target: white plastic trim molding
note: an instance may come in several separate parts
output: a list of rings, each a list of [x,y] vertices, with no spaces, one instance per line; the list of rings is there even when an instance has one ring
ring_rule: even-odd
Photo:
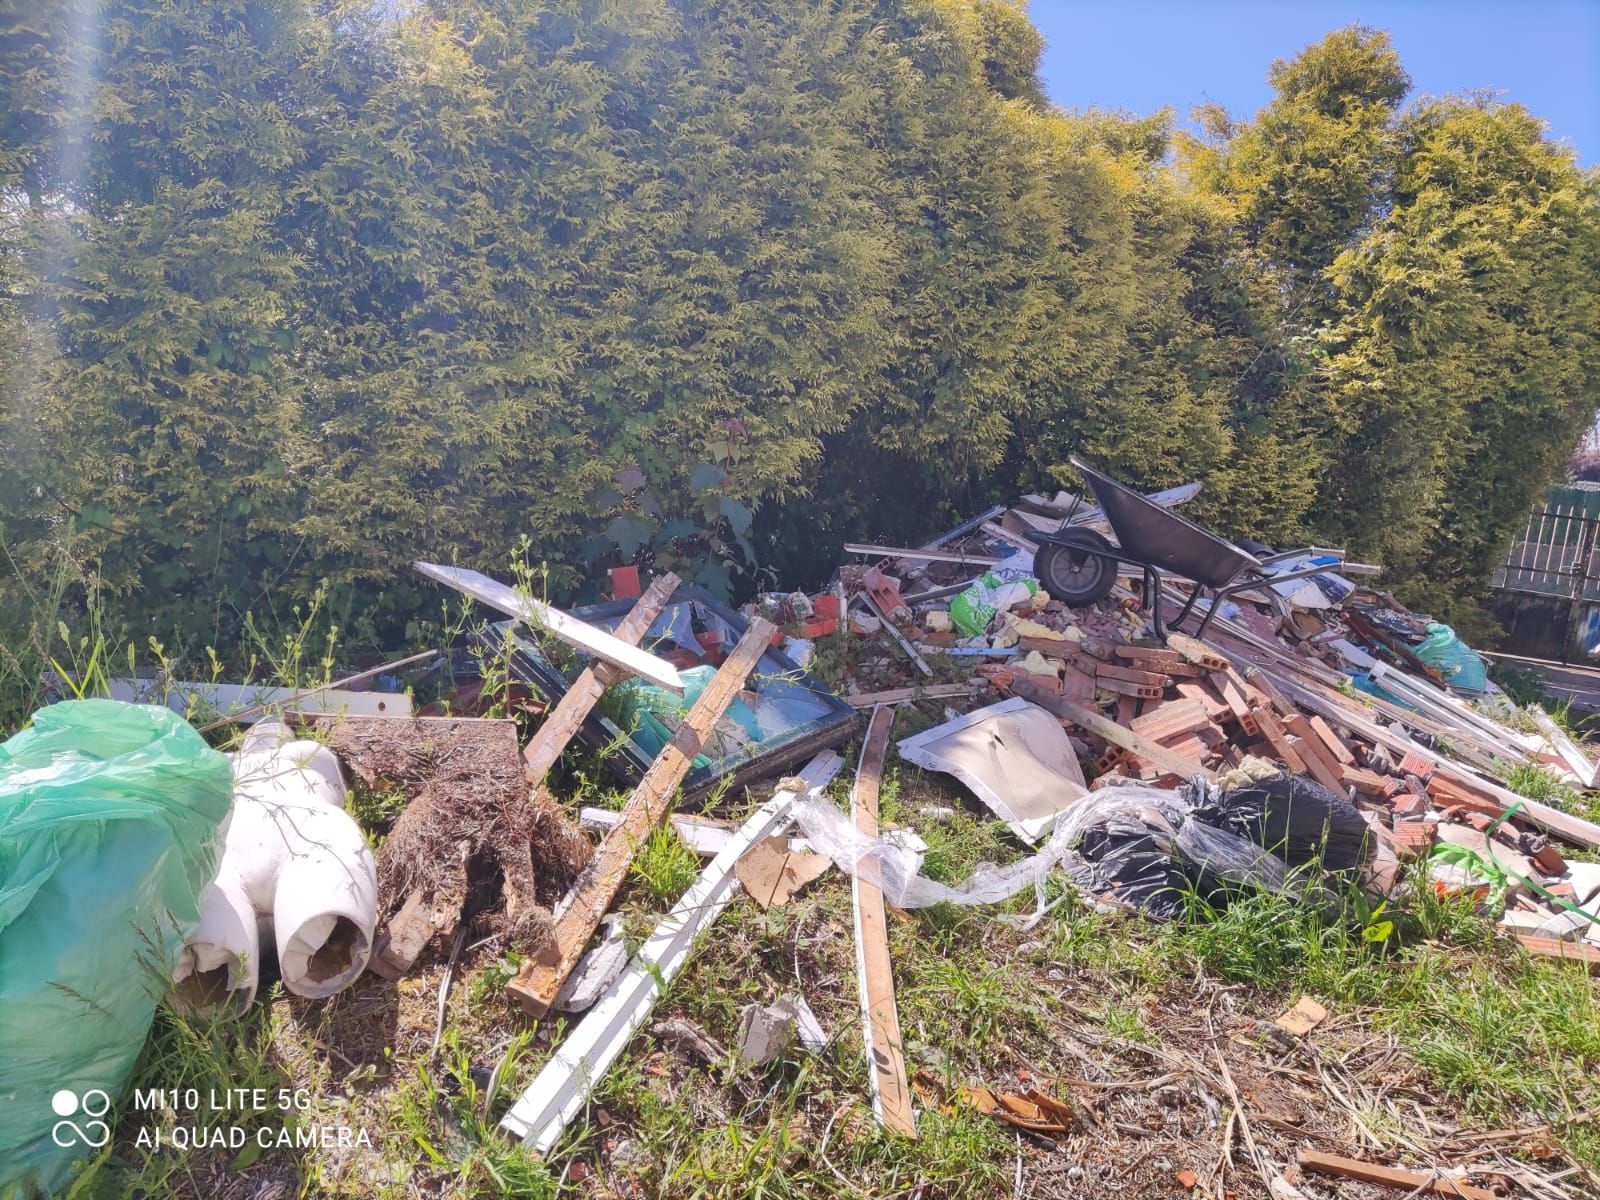
[[[831,750],[814,757],[800,773],[806,791],[780,790],[744,822],[657,927],[626,969],[568,1035],[553,1057],[501,1121],[500,1129],[537,1155],[548,1155],[583,1108],[596,1084],[601,1080],[689,958],[696,937],[716,920],[738,889],[733,868],[743,853],[758,841],[783,831],[791,823],[791,810],[801,795],[814,796],[839,772],[843,759]]]

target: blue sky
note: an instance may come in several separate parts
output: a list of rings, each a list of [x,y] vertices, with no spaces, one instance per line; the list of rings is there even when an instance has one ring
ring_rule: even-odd
[[[1030,0],[1030,15],[1048,41],[1041,67],[1048,94],[1065,108],[1094,106],[1147,113],[1171,104],[1182,121],[1193,104],[1214,100],[1236,116],[1250,116],[1271,98],[1265,76],[1273,59],[1288,57],[1329,30],[1356,22],[1388,30],[1414,83],[1413,96],[1493,88],[1549,122],[1551,136],[1571,142],[1584,165],[1600,164],[1600,0],[1210,0]]]

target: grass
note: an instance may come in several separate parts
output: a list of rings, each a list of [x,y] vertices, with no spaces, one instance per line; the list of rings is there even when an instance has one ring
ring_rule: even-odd
[[[503,1141],[495,1123],[559,1041],[559,1024],[526,1026],[509,1011],[502,990],[520,960],[504,946],[464,960],[437,1056],[390,1028],[376,1053],[360,1053],[351,1039],[364,1005],[386,1006],[393,988],[379,983],[320,1006],[273,997],[239,1021],[208,1025],[164,1013],[139,1068],[140,1087],[209,1080],[223,1086],[307,1089],[314,1101],[304,1120],[359,1120],[374,1144],[359,1157],[271,1150],[254,1159],[136,1152],[124,1127],[114,1155],[90,1174],[83,1195],[216,1195],[228,1180],[282,1179],[303,1194],[326,1196],[556,1197],[598,1194],[747,1198],[919,1193],[927,1197],[989,1197],[1010,1189],[1019,1151],[1012,1131],[947,1099],[972,1081],[1001,1087],[1020,1060],[1040,1078],[1083,1071],[1060,1047],[1064,1027],[1117,1048],[1170,1054],[1184,1035],[1171,1022],[1200,978],[1231,989],[1239,1002],[1268,1016],[1307,991],[1335,1011],[1360,1012],[1398,1040],[1412,1069],[1440,1096],[1448,1118],[1501,1128],[1543,1120],[1575,1161],[1600,1168],[1600,1142],[1584,1116],[1600,1101],[1599,984],[1578,969],[1525,958],[1469,908],[1421,889],[1382,915],[1395,921],[1394,936],[1378,944],[1362,938],[1362,913],[1246,893],[1208,921],[1157,925],[1067,900],[1026,933],[996,920],[994,910],[938,907],[889,924],[903,1038],[920,1091],[918,1140],[888,1138],[872,1120],[856,1021],[849,890],[835,874],[784,908],[762,914],[743,901],[730,907],[657,1014],[678,1013],[730,1046],[741,1006],[789,991],[805,993],[835,1040],[820,1056],[796,1049],[749,1076],[742,1095],[724,1069],[688,1060],[641,1034],[598,1087],[591,1108],[546,1163]],[[933,801],[958,809],[950,822],[921,826],[940,875],[954,879],[980,861],[1018,854],[940,780],[900,766],[885,779],[883,814],[904,817]],[[676,836],[657,832],[643,848],[622,901],[631,918],[659,911],[679,895],[699,866]],[[400,1008],[421,1007],[412,1024],[431,1035],[438,965],[399,986]],[[322,1046],[342,1047],[367,1074],[348,1068]],[[1006,907],[1031,912],[1031,894]]]
[[[555,1049],[570,1018],[527,1024],[503,994],[522,962],[517,948],[492,941],[462,954],[437,1051],[431,1050],[441,966],[436,960],[397,986],[370,978],[334,1000],[316,1005],[271,992],[242,1018],[206,1022],[162,1009],[136,1072],[134,1087],[257,1088],[304,1098],[306,1106],[222,1114],[247,1132],[340,1125],[365,1131],[370,1148],[158,1150],[137,1143],[139,1129],[173,1130],[189,1114],[119,1107],[114,1144],[77,1179],[74,1197],[463,1197],[649,1196],[755,1198],[916,1194],[925,1200],[1009,1194],[1024,1163],[1040,1195],[1154,1195],[1164,1184],[1121,1172],[1051,1180],[1050,1170],[1089,1169],[1096,1153],[1131,1162],[1149,1156],[1149,1137],[1122,1142],[1112,1126],[1088,1127],[1068,1160],[1048,1153],[951,1099],[967,1083],[1013,1088],[1020,1073],[1041,1082],[1085,1073],[1084,1047],[1100,1047],[1099,1070],[1136,1081],[1194,1036],[1196,996],[1226,994],[1236,1011],[1270,1018],[1303,991],[1399,1045],[1402,1069],[1438,1098],[1437,1119],[1495,1129],[1545,1121],[1572,1162],[1600,1171],[1600,1136],[1587,1116],[1600,1102],[1600,983],[1571,965],[1529,959],[1468,906],[1416,886],[1379,913],[1353,896],[1322,906],[1251,892],[1183,923],[1157,924],[1095,909],[1073,893],[1027,931],[995,918],[1033,912],[1031,892],[994,908],[937,907],[889,920],[901,1029],[918,1096],[918,1140],[890,1138],[872,1120],[858,1021],[849,886],[833,873],[791,903],[763,914],[738,900],[701,944],[656,1014],[690,1019],[728,1047],[744,1005],[795,991],[807,997],[833,1038],[821,1055],[793,1049],[773,1064],[743,1074],[688,1059],[642,1032],[596,1090],[592,1103],[548,1161],[538,1161],[501,1137],[496,1123]],[[1009,862],[1023,853],[1002,823],[981,812],[955,783],[892,759],[880,796],[881,823],[915,828],[926,841],[925,874],[953,884],[984,862]],[[699,858],[668,828],[642,844],[620,902],[630,929],[648,929],[699,874]],[[44,650],[74,685],[86,688],[127,656],[127,644],[74,638],[35,621],[34,662]],[[315,680],[333,669],[327,638],[301,622],[274,632],[262,669]],[[570,804],[617,806],[623,793],[607,778],[605,754],[581,753],[564,762],[558,789]],[[1547,772],[1519,767],[1508,782],[1521,795],[1582,812],[1588,803]],[[394,793],[355,793],[351,809],[373,837],[387,827],[406,799]],[[897,735],[936,721],[939,704],[901,710]],[[25,699],[14,666],[0,665],[15,725]],[[1227,1051],[1242,1072],[1263,1052],[1234,1038]],[[734,816],[765,796],[713,798]],[[1193,1125],[1174,1145],[1217,1136],[1215,1125]],[[825,665],[851,645],[818,639]],[[849,790],[848,770],[831,790],[841,803]]]
[[[670,825],[654,828],[637,850],[630,868],[630,874],[657,905],[668,907],[691,885],[701,869],[698,856],[679,836]]]

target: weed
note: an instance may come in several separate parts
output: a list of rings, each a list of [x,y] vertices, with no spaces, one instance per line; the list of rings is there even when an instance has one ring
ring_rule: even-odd
[[[1100,1015],[1100,1021],[1103,1028],[1108,1035],[1139,1043],[1153,1044],[1156,1039],[1145,1023],[1143,1014],[1138,1008],[1130,1006],[1111,1006],[1103,1010]]]
[[[1511,767],[1505,774],[1505,784],[1508,789],[1531,800],[1552,805],[1568,812],[1581,811],[1582,805],[1578,792],[1549,771],[1531,763],[1522,763]]]
[[[346,795],[346,809],[361,827],[375,850],[406,806],[408,798],[402,788],[378,790],[365,787],[357,781]]]
[[[507,1074],[505,1063],[480,1086],[470,1055],[453,1029],[446,1032],[442,1045],[442,1068],[437,1074],[423,1062],[399,1095],[394,1110],[396,1129],[425,1158],[425,1166],[453,1181],[452,1195],[512,1197],[518,1200],[544,1200],[557,1194],[559,1182],[548,1166],[501,1136],[493,1100],[509,1090],[500,1088],[498,1078]],[[507,1057],[520,1056],[528,1037],[522,1034],[507,1051]]]
[[[639,848],[630,867],[630,875],[639,881],[652,900],[662,907],[675,902],[691,884],[699,872],[699,860],[695,853],[668,824],[654,828]]]
[[[469,988],[469,1006],[475,1009],[491,998],[497,998],[507,983],[518,975],[525,956],[514,950],[509,950],[503,955],[474,977]]]

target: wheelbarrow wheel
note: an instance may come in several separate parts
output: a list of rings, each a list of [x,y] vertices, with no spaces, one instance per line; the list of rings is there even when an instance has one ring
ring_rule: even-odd
[[[1108,555],[1099,554],[1086,547],[1091,544],[1111,549],[1110,543],[1099,534],[1086,530],[1075,534],[1079,545],[1044,544],[1035,556],[1035,572],[1049,595],[1070,607],[1086,607],[1106,596],[1112,589],[1117,578],[1116,560]]]

